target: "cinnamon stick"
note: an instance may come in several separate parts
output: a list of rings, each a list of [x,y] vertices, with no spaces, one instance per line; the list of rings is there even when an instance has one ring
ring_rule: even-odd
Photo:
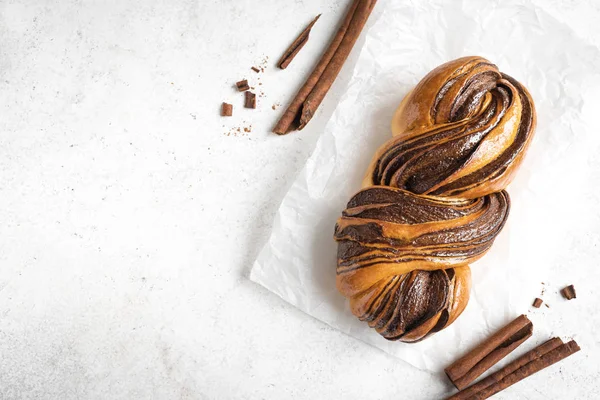
[[[377,0],[354,0],[340,27],[329,46],[312,72],[276,125],[272,132],[282,135],[295,130],[303,129],[312,117],[328,92],[348,57],[368,19]]]
[[[573,340],[556,348],[526,364],[504,378],[498,382],[491,385],[472,396],[467,399],[471,400],[484,400],[501,391],[526,378],[562,360],[579,351],[581,347]]]
[[[461,391],[482,374],[511,352],[531,336],[533,331],[533,324],[525,315],[521,315],[475,348],[470,352],[445,369],[446,374],[455,386]]]
[[[546,354],[558,347],[564,344],[560,338],[554,338],[528,352],[516,360],[512,362],[500,370],[471,386],[463,390],[448,398],[447,400],[465,400],[487,388],[502,381],[506,377],[524,366]]]
[[[313,27],[322,14],[319,14],[304,30],[294,41],[290,46],[284,53],[277,65],[281,69],[286,69],[300,51],[305,45],[308,41],[310,33]]]

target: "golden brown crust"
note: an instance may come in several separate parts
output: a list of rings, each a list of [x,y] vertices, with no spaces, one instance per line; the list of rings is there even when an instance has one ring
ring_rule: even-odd
[[[520,83],[499,71],[495,65],[480,57],[465,57],[442,65],[432,71],[404,98],[392,121],[393,138],[380,148],[369,167],[363,183],[363,189],[352,198],[336,225],[335,238],[338,242],[337,288],[342,294],[349,298],[353,313],[389,340],[417,341],[450,325],[462,312],[468,303],[471,281],[469,264],[483,256],[491,246],[505,223],[510,207],[509,195],[504,190],[515,174],[532,139],[536,121],[534,105],[530,95]]]

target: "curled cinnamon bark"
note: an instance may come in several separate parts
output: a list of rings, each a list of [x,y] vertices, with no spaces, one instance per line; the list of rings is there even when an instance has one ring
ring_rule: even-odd
[[[277,65],[281,69],[286,69],[300,51],[305,45],[308,41],[310,33],[314,25],[320,17],[321,15],[320,13],[304,30],[294,41],[290,46],[284,53]]]
[[[309,122],[331,87],[359,37],[377,0],[355,0],[352,5],[330,45],[309,77],[274,128],[273,132],[281,135],[286,134],[294,130],[301,130]]]

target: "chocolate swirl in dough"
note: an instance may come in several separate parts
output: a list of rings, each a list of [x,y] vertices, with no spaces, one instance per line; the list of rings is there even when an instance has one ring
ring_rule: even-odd
[[[520,83],[499,71],[495,65],[480,57],[466,57],[446,63],[433,70],[405,97],[393,118],[392,127],[393,136],[376,154],[366,174],[362,190],[351,199],[336,226],[335,239],[338,243],[337,288],[350,302],[352,312],[387,339],[415,342],[450,325],[462,312],[468,303],[471,282],[469,265],[485,254],[502,228],[509,213],[510,201],[506,188],[519,166],[533,136],[535,125],[535,109],[530,95]]]

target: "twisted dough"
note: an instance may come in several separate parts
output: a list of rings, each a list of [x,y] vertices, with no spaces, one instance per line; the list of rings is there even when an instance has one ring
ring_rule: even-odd
[[[404,98],[393,119],[392,126],[393,138],[380,148],[370,166],[363,183],[363,189],[352,198],[336,225],[335,236],[338,246],[337,288],[350,302],[352,312],[387,339],[415,342],[450,325],[462,313],[468,302],[471,283],[469,264],[484,256],[503,227],[509,212],[510,201],[506,188],[519,166],[533,136],[536,121],[534,105],[530,95],[521,84],[481,57],[465,57],[444,64],[433,70]]]

